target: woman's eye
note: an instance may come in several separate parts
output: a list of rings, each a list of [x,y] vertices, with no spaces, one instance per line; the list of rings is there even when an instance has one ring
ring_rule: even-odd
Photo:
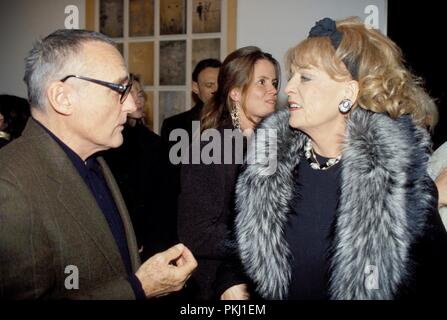
[[[312,80],[308,77],[303,75],[301,77],[301,81],[304,82],[306,82]]]
[[[258,82],[259,84],[264,85],[265,85],[265,79],[260,79]]]

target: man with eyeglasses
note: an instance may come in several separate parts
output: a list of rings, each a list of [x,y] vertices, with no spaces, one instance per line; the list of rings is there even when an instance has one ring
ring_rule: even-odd
[[[122,57],[110,39],[98,33],[81,30],[58,30],[35,44],[26,59],[25,78],[32,115],[21,137],[0,150],[0,299],[142,299],[162,296],[181,289],[198,263],[185,245],[179,244],[151,257],[141,265],[133,229],[122,197],[113,177],[103,159],[96,153],[122,144],[123,138],[121,133],[128,114],[135,110],[135,104],[130,94],[132,83]]]

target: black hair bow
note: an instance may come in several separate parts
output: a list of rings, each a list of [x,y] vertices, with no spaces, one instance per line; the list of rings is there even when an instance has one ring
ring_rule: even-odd
[[[342,39],[342,35],[336,28],[336,22],[333,20],[329,18],[325,18],[315,23],[315,26],[311,29],[309,33],[309,37],[322,37],[327,36],[330,38],[332,46],[336,49],[337,49],[340,44]]]

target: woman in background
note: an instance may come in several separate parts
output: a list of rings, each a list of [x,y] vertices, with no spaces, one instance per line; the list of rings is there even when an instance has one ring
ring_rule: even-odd
[[[176,242],[176,229],[170,222],[163,209],[165,204],[161,184],[163,173],[161,154],[161,138],[145,126],[145,107],[146,97],[142,85],[138,76],[132,74],[133,84],[130,94],[135,102],[136,110],[129,114],[123,132],[123,144],[118,148],[105,152],[104,156],[113,173],[125,201],[135,232],[142,262],[157,252],[165,250]]]
[[[262,119],[274,112],[276,103],[279,74],[279,64],[270,54],[263,52],[258,47],[244,47],[233,52],[226,58],[221,67],[218,78],[218,89],[210,102],[206,104],[203,110],[201,120],[202,140],[208,129],[217,129],[220,135],[222,151],[217,163],[183,164],[181,171],[181,191],[178,202],[178,233],[180,241],[189,247],[198,261],[199,266],[188,285],[192,298],[206,300],[216,298],[216,291],[213,285],[218,267],[229,255],[225,242],[233,226],[234,214],[234,189],[243,155],[243,149],[239,149],[234,146],[231,150],[224,150],[224,129],[236,130],[232,141],[244,141],[243,136],[250,133]],[[224,159],[228,155],[233,161],[224,164]],[[202,143],[202,150],[208,143]],[[229,287],[233,284],[230,279]],[[232,155],[225,154],[230,151]]]

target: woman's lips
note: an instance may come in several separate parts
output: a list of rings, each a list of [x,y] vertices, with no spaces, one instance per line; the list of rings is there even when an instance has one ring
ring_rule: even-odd
[[[303,108],[303,106],[302,105],[295,102],[293,102],[289,101],[289,110],[291,111],[295,111]]]

